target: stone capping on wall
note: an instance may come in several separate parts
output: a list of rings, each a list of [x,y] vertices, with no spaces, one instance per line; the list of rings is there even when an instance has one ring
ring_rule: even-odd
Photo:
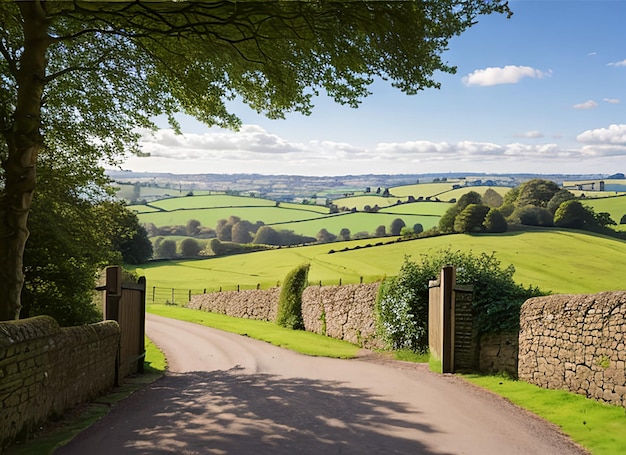
[[[305,330],[348,341],[363,347],[371,348],[382,347],[382,342],[376,338],[374,307],[380,283],[335,286],[309,286],[303,291],[302,311]],[[191,300],[187,307],[237,317],[270,321],[275,321],[280,291],[280,287],[267,290],[250,290],[219,292],[192,296]]]
[[[546,388],[567,390],[615,405],[626,406],[626,290],[588,295],[556,295],[529,299],[522,305],[520,319],[518,376],[522,380]]]
[[[59,415],[72,406],[96,397],[112,387],[115,381],[116,359],[119,347],[120,333],[119,325],[114,321],[106,321],[85,326],[61,328],[54,319],[46,315],[23,320],[0,322],[0,452],[16,439],[23,439],[35,428],[51,416]]]

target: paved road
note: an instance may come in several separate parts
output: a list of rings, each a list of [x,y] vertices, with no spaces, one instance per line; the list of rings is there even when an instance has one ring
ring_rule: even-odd
[[[148,335],[167,355],[170,372],[162,379],[117,405],[111,413],[57,452],[57,454],[182,454],[397,454],[564,455],[585,453],[550,425],[495,396],[472,386],[453,376],[440,376],[429,372],[426,366],[390,361],[371,356],[348,360],[307,357],[251,339],[196,325],[148,315],[146,325]]]

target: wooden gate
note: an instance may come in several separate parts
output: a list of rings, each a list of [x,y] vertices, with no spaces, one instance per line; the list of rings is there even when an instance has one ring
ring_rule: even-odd
[[[472,302],[473,298],[473,287],[469,285],[456,285],[456,269],[450,265],[442,268],[439,280],[429,281],[429,347],[431,355],[441,363],[441,373],[453,373],[457,371],[475,371],[478,366],[478,353],[473,324]]]
[[[117,368],[117,380],[119,385],[128,374],[143,373],[143,369],[145,354],[145,316],[146,284],[145,277],[140,277],[137,283],[122,282],[122,269],[116,266],[106,268],[106,284],[96,289],[104,291],[103,314],[105,320],[116,320],[120,326],[121,336]]]

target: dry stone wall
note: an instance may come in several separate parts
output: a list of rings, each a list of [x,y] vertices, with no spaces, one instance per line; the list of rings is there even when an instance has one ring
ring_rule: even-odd
[[[24,320],[0,322],[0,452],[16,439],[22,439],[48,417],[61,414],[71,406],[95,398],[115,384],[115,367],[120,337],[119,325],[113,320],[80,327],[60,328],[55,320],[45,315]]]
[[[303,293],[302,310],[305,330],[348,341],[363,347],[382,347],[382,343],[376,338],[374,307],[380,282],[362,285],[329,286],[323,287],[313,286],[307,287]],[[280,287],[267,290],[252,290],[212,293],[193,296],[187,307],[237,317],[270,321],[275,321],[280,291]]]
[[[530,299],[522,305],[520,321],[518,378],[542,387],[553,389],[564,389],[612,404],[626,406],[626,291],[601,293],[593,295],[557,295]]]
[[[309,331],[325,335],[333,338],[342,339],[365,348],[375,348],[383,346],[382,342],[376,338],[376,322],[374,312],[375,303],[380,282],[362,285],[329,286],[323,287],[313,286],[307,287],[303,293],[302,311],[305,329]]]
[[[274,321],[276,318],[280,288],[272,288],[267,290],[250,290],[219,292],[197,295],[193,295],[187,307],[194,309],[226,315],[234,317],[268,321]]]

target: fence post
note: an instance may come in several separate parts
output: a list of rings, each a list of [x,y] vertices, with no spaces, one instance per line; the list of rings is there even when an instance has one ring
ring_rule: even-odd
[[[189,292],[188,302],[191,302],[192,292],[190,289]]]
[[[153,286],[152,293],[152,303],[155,303],[155,296],[156,286]]]
[[[173,287],[172,289],[172,301],[172,305],[175,305],[175,291]]]

